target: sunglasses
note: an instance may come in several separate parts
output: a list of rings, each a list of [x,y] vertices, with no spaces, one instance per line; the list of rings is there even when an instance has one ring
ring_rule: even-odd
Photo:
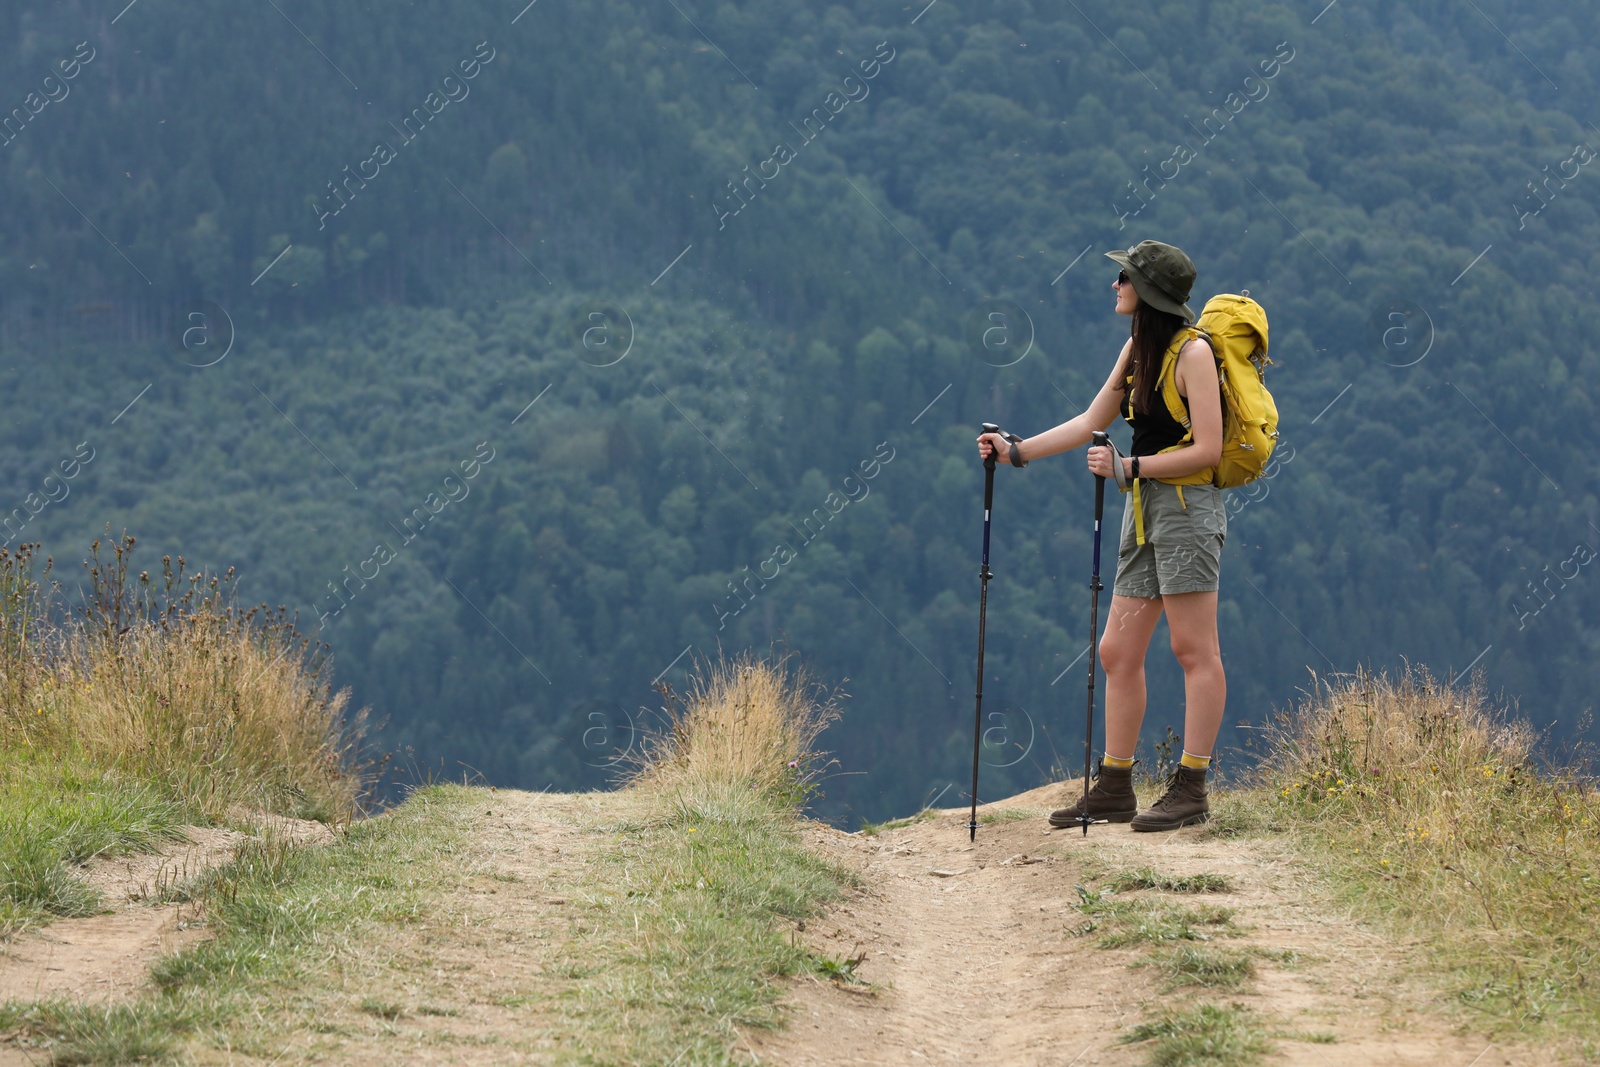
[[[1128,283],[1130,279],[1129,278],[1125,271],[1120,271],[1114,284],[1120,286]]]

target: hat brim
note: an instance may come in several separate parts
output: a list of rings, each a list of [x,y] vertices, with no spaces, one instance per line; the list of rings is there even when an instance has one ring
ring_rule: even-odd
[[[1127,251],[1115,250],[1103,254],[1120,265],[1128,275],[1138,295],[1143,302],[1165,312],[1181,316],[1188,322],[1192,322],[1196,319],[1193,311],[1185,304],[1174,299],[1160,288],[1140,270],[1131,263]]]

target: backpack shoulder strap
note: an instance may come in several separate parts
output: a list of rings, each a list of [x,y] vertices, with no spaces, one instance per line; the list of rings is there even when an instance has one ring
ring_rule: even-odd
[[[1187,430],[1182,443],[1187,443],[1193,438],[1187,405],[1178,390],[1176,382],[1176,364],[1183,347],[1196,338],[1203,338],[1215,351],[1216,347],[1207,331],[1191,324],[1179,330],[1164,357],[1162,372],[1162,391],[1170,416]]]

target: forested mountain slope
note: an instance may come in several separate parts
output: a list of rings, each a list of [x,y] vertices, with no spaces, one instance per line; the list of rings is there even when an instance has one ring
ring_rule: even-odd
[[[1028,434],[1075,414],[1103,378],[1120,338],[1102,251],[1154,236],[1184,246],[1200,266],[1199,293],[1248,288],[1270,311],[1284,442],[1274,477],[1233,500],[1221,619],[1234,719],[1261,719],[1316,672],[1422,661],[1442,673],[1476,667],[1564,738],[1583,728],[1600,679],[1591,563],[1597,551],[1594,313],[1600,13],[1566,4],[1155,3],[1106,9],[1044,4],[502,3],[192,6],[145,1],[4,8],[0,167],[0,375],[12,400],[0,447],[11,534],[71,560],[105,523],[139,534],[146,567],[168,552],[241,572],[242,596],[292,605],[334,650],[338,672],[420,762],[533,788],[594,783],[690,657],[779,642],[852,694],[829,740],[841,763],[823,807],[833,817],[901,811],[959,779],[970,734],[981,482],[971,438],[986,418]],[[998,473],[988,663],[994,788],[1024,788],[1079,751],[1092,481],[1074,456]],[[1182,721],[1176,668],[1153,656],[1151,727]]]

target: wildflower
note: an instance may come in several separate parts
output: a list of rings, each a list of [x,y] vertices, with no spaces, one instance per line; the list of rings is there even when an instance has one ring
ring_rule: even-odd
[[[797,768],[799,762],[795,760],[788,761],[788,767],[792,769]]]
[[[687,832],[690,833],[694,833],[696,832],[696,828],[689,828]]]

